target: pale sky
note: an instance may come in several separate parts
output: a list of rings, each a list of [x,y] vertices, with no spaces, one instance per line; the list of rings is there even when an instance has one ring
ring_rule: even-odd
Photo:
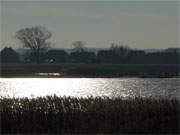
[[[109,47],[112,42],[127,45],[133,48],[159,48],[178,47],[179,43],[178,41],[179,19],[179,1],[150,1],[146,0],[142,1],[116,1],[104,0],[94,1],[96,0],[90,1],[86,0],[82,1],[62,1],[58,0],[54,1],[47,0],[45,1],[41,0],[37,1],[24,0],[18,1],[9,1],[1,1],[1,47],[8,46],[13,46],[13,48],[21,47],[21,44],[13,37],[15,32],[23,28],[39,25],[44,26],[52,33],[52,37],[51,41],[56,45],[52,46],[58,48],[71,48],[73,42],[78,40],[87,42],[86,46],[91,47],[104,48]]]

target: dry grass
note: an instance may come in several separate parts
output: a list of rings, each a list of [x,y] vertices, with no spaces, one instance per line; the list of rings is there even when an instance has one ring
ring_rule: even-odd
[[[64,97],[58,97],[54,95],[54,96],[41,97],[29,99],[27,98],[0,98],[1,118],[1,132],[4,133],[162,133],[166,133],[170,134],[175,133],[179,134],[179,101],[176,99],[147,99],[143,98],[125,99],[117,98],[111,99],[107,97],[90,97],[86,98]]]

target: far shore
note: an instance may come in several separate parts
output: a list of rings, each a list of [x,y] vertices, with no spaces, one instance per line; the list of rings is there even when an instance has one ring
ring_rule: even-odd
[[[47,64],[43,64],[45,63],[37,64],[13,63],[15,64],[2,64],[0,68],[0,77],[5,78],[24,77],[31,78],[36,77],[36,78],[40,77],[47,78],[45,77],[52,78],[113,78],[128,77],[149,78],[166,78],[179,77],[179,65],[174,65],[164,64],[160,65],[156,64],[109,64],[95,63],[91,64],[85,63],[69,63]]]
[[[180,76],[137,76],[139,75],[135,76],[127,76],[129,75],[125,76],[110,76],[102,75],[98,76],[88,75],[67,75],[53,76],[54,75],[47,76],[43,75],[45,76],[41,75],[9,75],[1,76],[0,74],[0,78],[180,78]]]

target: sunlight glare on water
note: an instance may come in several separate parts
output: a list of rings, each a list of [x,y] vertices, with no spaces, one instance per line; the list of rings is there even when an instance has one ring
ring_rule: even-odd
[[[116,96],[125,97],[134,97],[138,96],[147,97],[152,96],[156,97],[160,96],[171,97],[175,97],[179,96],[179,78],[170,78],[162,79],[158,78],[154,79],[148,78],[150,79],[136,78],[0,78],[0,95],[4,97],[6,96],[13,97],[32,97],[52,95],[56,94],[58,96],[73,96],[77,97],[96,96],[101,96],[118,97]]]

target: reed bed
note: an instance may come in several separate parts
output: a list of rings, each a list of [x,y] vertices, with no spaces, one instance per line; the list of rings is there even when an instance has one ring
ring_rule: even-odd
[[[59,97],[55,95],[54,96],[50,96],[34,98],[1,98],[0,101],[1,123],[1,133],[83,133],[149,133],[158,133],[179,134],[179,100],[175,99],[167,99],[159,98],[161,99],[147,98],[133,98],[125,99],[119,98],[97,97],[78,98],[76,97]]]

